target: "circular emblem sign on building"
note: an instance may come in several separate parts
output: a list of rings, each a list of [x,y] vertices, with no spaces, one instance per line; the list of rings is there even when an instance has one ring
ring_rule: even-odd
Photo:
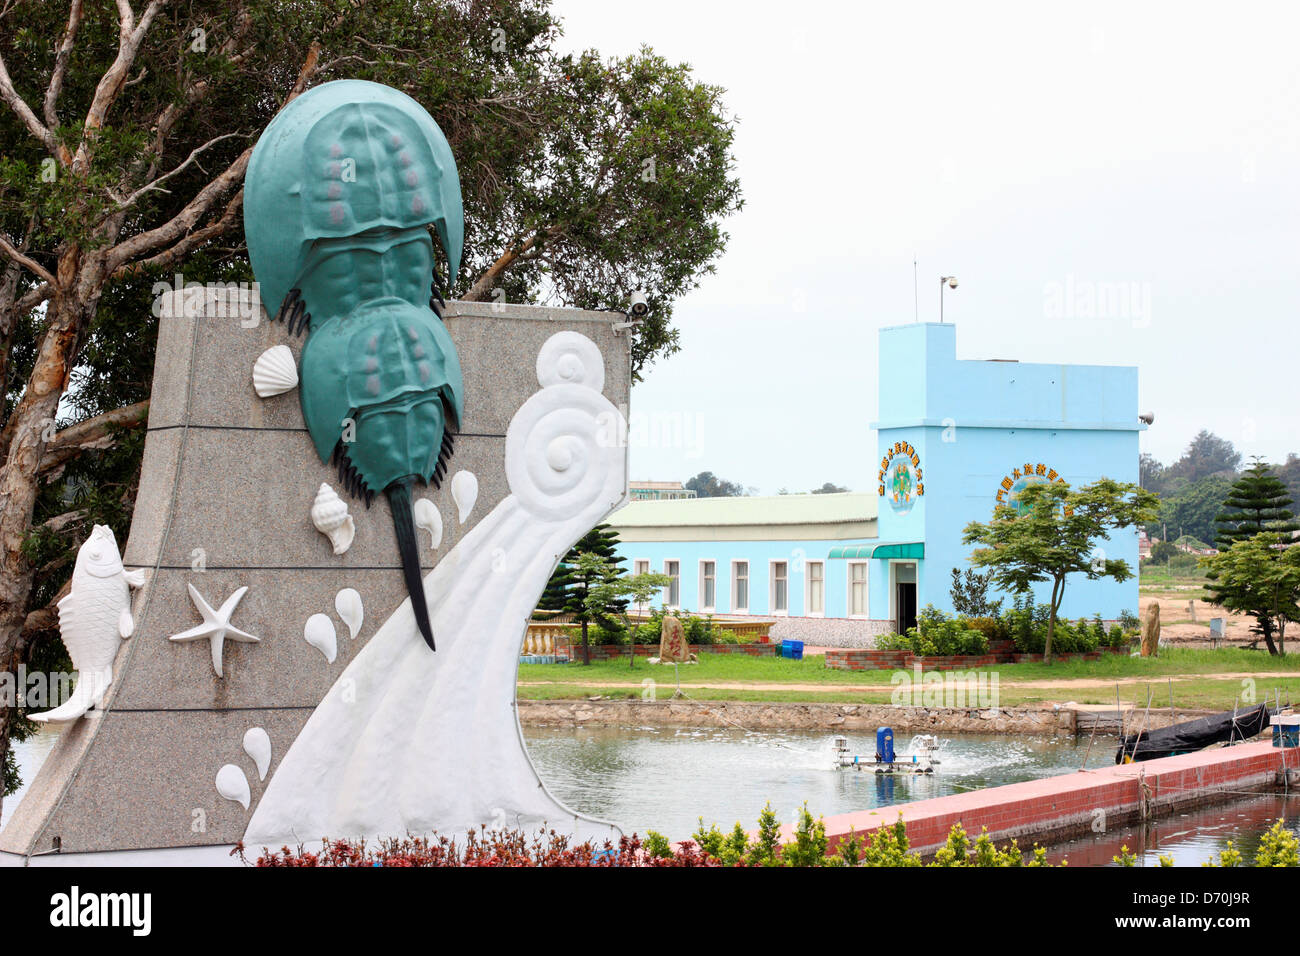
[[[1018,513],[1023,513],[1024,509],[1019,501],[1019,494],[1028,484],[1042,482],[1065,482],[1056,470],[1050,468],[1044,463],[1025,463],[1020,467],[1013,469],[1011,473],[1003,478],[995,498],[999,504],[1004,504],[1016,509]]]
[[[924,494],[923,476],[919,456],[912,445],[899,441],[888,449],[881,461],[878,477],[879,485],[878,494],[887,498],[894,511],[900,514],[905,514],[910,511],[916,499]]]

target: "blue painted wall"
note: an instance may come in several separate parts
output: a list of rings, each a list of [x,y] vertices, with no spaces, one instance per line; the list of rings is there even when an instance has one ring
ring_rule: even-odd
[[[951,567],[966,568],[970,548],[960,542],[966,523],[990,518],[1001,483],[1026,465],[1042,464],[1076,487],[1104,476],[1129,483],[1138,481],[1138,443],[1137,368],[1126,367],[1058,365],[956,359],[956,327],[948,324],[919,323],[881,329],[878,446],[881,456],[898,441],[911,444],[919,455],[925,490],[907,515],[899,515],[882,497],[878,520],[880,541],[924,540],[925,556],[918,569],[918,604],[950,609],[949,589]],[[1098,612],[1111,619],[1124,609],[1138,610],[1137,578],[1123,584],[1074,576],[1068,582],[1062,613],[1073,618]],[[1101,544],[1109,557],[1123,558],[1137,571],[1137,529],[1130,529]],[[888,601],[887,574],[875,573],[881,601]],[[1051,589],[1042,587],[1037,596],[1045,601]]]

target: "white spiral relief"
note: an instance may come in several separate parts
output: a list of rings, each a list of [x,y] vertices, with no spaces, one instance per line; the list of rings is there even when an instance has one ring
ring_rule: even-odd
[[[249,825],[244,842],[255,847],[331,837],[376,838],[436,831],[451,836],[493,821],[527,829],[546,825],[582,838],[605,839],[617,829],[567,809],[546,790],[527,755],[514,708],[516,667],[526,623],[558,559],[623,500],[627,481],[625,451],[616,437],[625,433],[624,417],[603,395],[604,361],[594,343],[575,332],[560,332],[547,341],[538,355],[537,372],[542,388],[519,407],[507,431],[504,465],[511,493],[474,526],[424,580],[438,650],[432,653],[420,637],[409,600],[380,627],[323,699],[273,775]]]
[[[545,388],[557,385],[581,385],[598,393],[604,388],[604,367],[603,356],[592,341],[579,333],[572,331],[564,331],[551,336],[539,351],[536,366],[539,383]]]

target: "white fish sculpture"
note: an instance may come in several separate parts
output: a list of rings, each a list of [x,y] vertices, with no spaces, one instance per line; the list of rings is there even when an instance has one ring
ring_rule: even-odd
[[[78,552],[71,581],[70,593],[58,603],[61,636],[78,674],[75,690],[68,701],[53,710],[29,715],[33,721],[53,723],[71,722],[81,717],[91,708],[101,704],[113,677],[113,665],[120,643],[134,632],[130,589],[143,586],[146,574],[145,570],[125,571],[112,529],[97,524]]]

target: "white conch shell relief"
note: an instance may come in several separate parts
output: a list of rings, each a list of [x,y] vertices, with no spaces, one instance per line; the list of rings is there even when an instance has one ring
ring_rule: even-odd
[[[355,536],[355,521],[348,512],[348,507],[328,483],[321,483],[311,509],[311,518],[316,529],[329,538],[335,555],[341,555],[349,549]]]
[[[297,387],[299,381],[295,360],[291,349],[285,345],[278,345],[264,351],[255,362],[252,375],[254,390],[259,397],[267,398],[286,393]]]
[[[441,543],[443,534],[443,525],[441,517],[435,505],[430,499],[421,497],[414,502],[412,508],[414,522],[417,528],[428,532],[431,537],[430,548],[436,550]]]
[[[478,495],[478,482],[476,476],[470,472],[462,470],[457,472],[451,479],[451,493],[458,510],[458,518],[460,525],[464,523],[473,509]]]
[[[364,618],[363,604],[359,592],[353,588],[344,588],[337,593],[335,600],[335,608],[341,620],[348,626],[350,639],[355,639],[360,631]]]
[[[307,642],[320,651],[331,665],[336,658],[337,650],[336,632],[333,622],[326,614],[313,614],[307,621],[304,630],[304,636]]]
[[[233,764],[226,764],[220,768],[217,774],[215,784],[219,795],[226,799],[241,804],[245,810],[249,809],[251,801],[251,792],[247,778],[242,769]]]

